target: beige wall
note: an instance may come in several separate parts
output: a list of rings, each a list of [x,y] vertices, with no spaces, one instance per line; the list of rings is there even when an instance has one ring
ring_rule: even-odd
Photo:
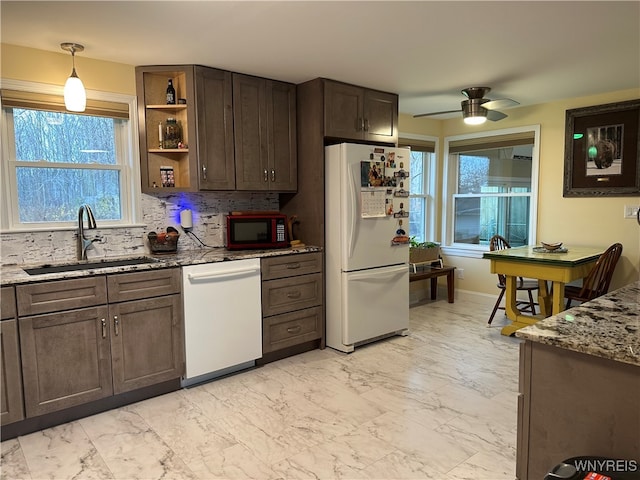
[[[29,81],[63,86],[72,71],[72,63],[71,54],[60,49],[58,53],[10,45],[2,43],[1,48],[1,78],[6,79]],[[75,54],[76,72],[83,82],[87,90],[93,90],[135,95],[135,66],[90,59],[90,50]]]
[[[548,241],[562,241],[569,247],[579,245],[607,246],[618,241],[623,244],[623,255],[617,267],[612,283],[612,289],[640,279],[640,227],[634,219],[624,219],[623,214],[625,205],[640,205],[640,197],[563,198],[564,146],[564,127],[566,110],[570,109],[640,98],[640,89],[633,89],[594,96],[568,99],[529,107],[512,108],[506,111],[509,117],[499,122],[490,122],[480,127],[468,127],[459,118],[437,121],[430,119],[415,119],[407,115],[400,115],[399,126],[400,132],[436,136],[440,136],[439,175],[439,185],[442,189],[443,153],[444,137],[460,134],[539,124],[541,133],[540,148],[538,214],[537,239]],[[457,288],[494,294],[496,290],[494,276],[489,273],[488,260],[458,257],[449,257],[445,262],[464,269],[464,279],[457,279]]]
[[[628,90],[590,97],[570,99],[536,106],[509,109],[507,119],[479,127],[468,127],[459,119],[440,121],[428,118],[415,119],[407,115],[400,115],[399,125],[401,133],[420,134],[439,137],[441,150],[444,137],[464,133],[537,124],[541,124],[540,175],[540,190],[538,208],[538,239],[564,242],[568,245],[608,245],[619,240],[624,246],[623,255],[613,280],[613,287],[622,286],[640,278],[640,227],[633,219],[623,219],[623,206],[630,204],[640,204],[640,197],[580,198],[562,198],[564,155],[564,122],[566,109],[640,98],[640,90]],[[63,85],[71,70],[71,55],[65,51],[49,52],[5,44],[1,48],[1,78]],[[76,55],[76,68],[87,89],[129,94],[135,94],[135,73],[134,66],[90,59],[89,50]],[[494,280],[486,260],[457,257],[446,259],[449,263],[465,270],[464,280],[456,280],[457,288],[495,294]],[[439,185],[442,185],[442,150],[439,155]],[[441,229],[441,218],[437,218],[437,229]]]

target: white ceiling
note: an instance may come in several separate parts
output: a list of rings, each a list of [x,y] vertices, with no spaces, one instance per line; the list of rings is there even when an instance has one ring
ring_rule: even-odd
[[[487,98],[513,98],[525,106],[562,99],[640,87],[640,1],[408,1],[257,1],[94,1],[1,1],[1,42],[62,53],[60,42],[77,42],[86,47],[78,56],[136,65],[171,64],[199,64],[296,83],[321,76],[400,94],[400,112],[414,114],[460,108],[461,88],[484,85],[493,88]]]

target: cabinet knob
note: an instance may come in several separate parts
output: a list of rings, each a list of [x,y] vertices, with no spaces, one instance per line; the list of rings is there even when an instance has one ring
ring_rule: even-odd
[[[106,319],[104,318],[101,319],[102,334],[102,338],[106,338]]]
[[[264,177],[264,182],[268,182],[268,170],[266,169],[265,168],[263,173]]]
[[[362,131],[364,128],[364,118],[362,118],[358,117],[356,120],[356,131]]]
[[[271,172],[271,181],[274,182],[275,182],[275,169],[272,169]]]
[[[297,269],[301,267],[301,264],[298,262],[294,262],[296,263],[290,263],[286,264],[286,268],[289,269]]]
[[[287,293],[287,297],[291,299],[295,299],[300,298],[301,294],[302,293],[298,290],[294,290]]]
[[[369,123],[368,119],[365,119],[364,122],[364,131],[369,131]]]
[[[202,166],[203,180],[207,180],[207,167],[204,165]]]
[[[119,321],[118,316],[114,316],[114,332],[117,337],[119,334]]]

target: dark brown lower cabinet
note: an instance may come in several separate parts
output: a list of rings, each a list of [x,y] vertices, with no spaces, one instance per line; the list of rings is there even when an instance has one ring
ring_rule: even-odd
[[[108,317],[108,309],[106,305],[49,314],[20,318],[20,330],[26,414],[29,418],[96,400],[113,394],[111,371],[111,362]]]
[[[176,268],[22,285],[17,287],[24,398],[27,418],[47,414],[111,396],[179,378],[183,372],[183,339],[180,269]],[[69,298],[76,306],[81,296],[90,306],[27,316],[20,313],[41,312],[49,304],[64,308]],[[77,292],[93,292],[84,297]]]
[[[117,394],[155,384],[182,376],[182,321],[180,295],[170,295],[151,299],[126,302],[110,306],[110,314],[114,327],[111,333],[111,349],[114,393]]]

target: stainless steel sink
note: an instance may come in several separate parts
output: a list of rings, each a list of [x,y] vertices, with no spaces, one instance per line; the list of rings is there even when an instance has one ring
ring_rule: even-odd
[[[35,267],[27,268],[22,268],[28,275],[38,275],[54,273],[91,270],[114,267],[136,265],[140,265],[156,263],[160,260],[148,257],[137,257],[139,258],[118,259],[106,260],[91,262],[81,262],[69,264],[47,264]]]

